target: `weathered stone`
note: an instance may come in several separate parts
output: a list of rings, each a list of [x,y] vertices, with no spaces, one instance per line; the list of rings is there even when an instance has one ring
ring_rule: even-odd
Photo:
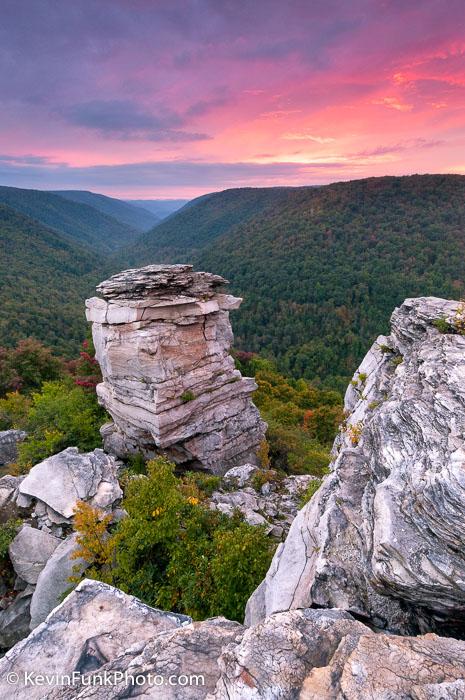
[[[127,679],[147,678],[147,682],[137,688],[137,697],[164,700],[201,700],[214,690],[220,676],[219,658],[223,648],[230,643],[234,644],[240,641],[244,627],[238,623],[229,621],[223,618],[214,618],[201,622],[195,622],[184,627],[158,634],[144,645],[135,645],[115,660],[101,667],[96,673],[121,674],[121,680],[112,687],[102,688],[96,685],[54,692],[50,697],[65,700],[92,698],[100,700],[112,700],[117,697],[133,697],[133,681]],[[165,681],[157,685],[149,681],[150,677]],[[169,684],[169,678],[177,682]]]
[[[0,431],[0,466],[6,466],[15,462],[18,455],[18,443],[22,442],[26,438],[27,434],[23,431],[19,430],[9,430],[5,431]]]
[[[349,413],[345,429],[335,441],[333,469],[311,501],[299,512],[290,529],[286,542],[278,548],[265,580],[249,602],[247,618],[249,625],[275,611],[309,606],[340,607],[371,620],[375,625],[404,633],[433,630],[461,636],[465,635],[465,529],[460,527],[465,509],[465,337],[458,334],[441,334],[433,322],[444,315],[452,324],[460,305],[435,298],[408,299],[392,316],[392,334],[389,338],[380,337],[364,359],[346,395],[346,409]]]
[[[121,456],[140,451],[150,457],[161,451],[179,464],[203,468],[220,473],[237,464],[256,461],[256,454],[266,428],[250,398],[257,385],[252,378],[242,378],[228,352],[233,339],[228,310],[238,307],[241,300],[218,292],[216,287],[227,283],[221,277],[194,271],[190,265],[159,266],[153,265],[137,270],[127,270],[102,283],[97,289],[106,299],[93,298],[86,301],[88,320],[92,321],[96,356],[102,369],[103,381],[97,388],[99,399],[113,418],[115,426],[103,426],[104,447]]]
[[[0,611],[0,649],[7,649],[11,647],[29,634],[30,614],[30,608],[31,598],[33,591],[33,586],[28,585],[23,589],[5,609]],[[1,687],[1,678],[0,680],[0,689]]]
[[[22,517],[27,517],[30,513],[30,503],[18,503],[19,486],[24,477],[18,477],[7,475],[0,479],[0,523],[4,523],[11,519],[18,519]]]
[[[46,563],[60,543],[59,539],[41,530],[31,527],[28,525],[24,525],[9,546],[9,556],[16,574],[29,584],[35,584]]]
[[[230,469],[223,475],[223,482],[240,488],[244,487],[246,485],[250,485],[253,477],[259,470],[259,466],[252,464],[243,464]]]
[[[275,470],[264,470],[249,464],[231,468],[222,478],[220,488],[210,496],[210,507],[230,516],[236,511],[240,511],[248,524],[255,525],[263,525],[267,533],[277,539],[282,539],[289,529],[290,525],[297,513],[302,496],[309,484],[315,477],[308,475],[292,476],[282,479]],[[260,485],[260,481],[255,482],[253,478],[261,475],[270,480]],[[236,490],[230,491],[232,487],[240,487]]]
[[[76,447],[70,447],[34,466],[19,486],[20,493],[34,498],[46,504],[51,510],[46,511],[48,519],[56,523],[69,521],[72,517],[76,505],[79,500],[87,501],[92,505],[106,511],[110,510],[113,503],[123,496],[117,480],[118,467],[114,458],[97,449],[92,452],[81,454]]]
[[[31,616],[30,626],[32,630],[45,620],[48,615],[60,602],[63,595],[70,587],[69,577],[73,574],[74,566],[76,575],[81,575],[88,565],[81,559],[77,560],[70,558],[78,548],[76,540],[77,534],[72,534],[60,543],[46,563],[38,577],[36,587],[32,596],[30,612]]]
[[[420,700],[459,700],[464,697],[465,651],[465,642],[429,634],[414,638],[381,634],[356,635],[350,634],[343,639],[329,664],[325,666],[315,667],[304,681],[300,696],[301,700],[317,700],[339,698],[346,700],[367,700],[372,697],[381,700],[407,699]]]
[[[0,695],[3,700],[23,700],[26,692],[28,700],[44,698],[44,687],[30,684],[25,691],[25,672],[56,674],[89,673],[121,655],[135,643],[142,648],[149,639],[162,632],[173,630],[191,619],[150,608],[131,596],[100,582],[84,580],[46,620],[32,631],[28,638],[15,645],[0,661]],[[8,673],[18,673],[18,684],[8,685]]]
[[[264,698],[271,700],[275,698],[296,698],[303,683],[312,668],[325,665],[331,660],[341,640],[348,635],[358,635],[370,632],[364,625],[356,621],[347,613],[337,610],[298,610],[272,615],[255,627],[247,630],[239,644],[227,647],[220,658],[219,662],[222,673],[216,689],[209,700],[224,700],[253,700]]]

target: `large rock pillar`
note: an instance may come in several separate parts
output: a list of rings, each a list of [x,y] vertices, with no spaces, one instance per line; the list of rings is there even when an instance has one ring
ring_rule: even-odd
[[[256,462],[256,453],[267,429],[250,397],[256,387],[254,379],[242,377],[229,353],[233,338],[228,311],[239,307],[241,299],[219,292],[217,288],[228,283],[222,278],[205,272],[194,272],[191,265],[151,265],[140,269],[126,270],[101,283],[96,290],[103,298],[94,297],[86,301],[87,317],[91,322],[96,354],[104,380],[97,388],[98,398],[115,422],[102,428],[105,449],[119,456],[140,452],[149,457],[159,453],[188,468],[201,468],[220,473],[245,462]]]

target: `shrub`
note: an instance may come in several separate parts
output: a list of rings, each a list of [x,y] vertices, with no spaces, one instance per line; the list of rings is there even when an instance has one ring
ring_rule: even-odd
[[[95,394],[85,391],[82,387],[76,386],[69,377],[60,381],[44,382],[41,392],[32,393],[30,408],[24,421],[23,426],[28,433],[28,437],[19,447],[19,464],[24,470],[36,463],[70,446],[75,446],[85,452],[101,446],[100,426],[105,420],[105,412],[98,406]]]
[[[85,523],[76,522],[76,527],[86,546],[85,557],[92,560],[91,573],[95,577],[108,581],[150,604],[188,614],[197,619],[220,614],[242,620],[246,600],[263,577],[270,562],[274,546],[262,529],[247,525],[240,517],[229,518],[218,511],[211,510],[203,503],[202,494],[192,474],[179,480],[174,474],[174,466],[161,456],[147,464],[147,477],[134,478],[127,485],[123,506],[128,515],[112,531],[102,532],[102,522],[95,514],[85,514]],[[108,567],[113,557],[111,572]],[[104,552],[103,560],[98,558]]]
[[[13,540],[16,536],[18,530],[22,523],[22,521],[18,519],[11,518],[4,523],[0,524],[0,560],[4,560],[8,555],[9,546]]]
[[[17,429],[21,429],[25,426],[31,403],[30,398],[16,391],[7,394],[4,398],[0,398],[0,430]]]
[[[147,464],[145,459],[141,452],[136,453],[136,454],[128,456],[127,461],[127,466],[129,474],[138,475],[147,475]]]
[[[80,500],[75,508],[73,524],[78,534],[76,539],[78,547],[71,555],[72,560],[81,559],[92,567],[86,571],[86,576],[92,578],[98,575],[101,580],[111,584],[113,582],[112,569],[118,539],[109,535],[108,528],[112,520],[112,515],[106,515],[100,510]],[[70,582],[77,583],[81,577],[79,571],[80,567],[77,563],[73,568],[73,574],[70,578]]]
[[[58,379],[63,373],[65,364],[59,359],[54,357],[50,349],[45,347],[41,342],[33,338],[27,338],[19,342],[15,349],[8,350],[0,348],[0,396],[4,396],[7,392],[20,390],[26,393],[39,388],[44,381]]]
[[[183,477],[183,482],[186,484],[192,484],[199,493],[205,497],[209,497],[221,486],[221,477],[202,472],[187,472]]]
[[[15,537],[23,521],[11,518],[4,523],[0,524],[0,576],[2,581],[8,588],[12,588],[15,580],[15,573],[9,558],[8,555],[9,546]]]
[[[189,402],[195,399],[195,396],[193,392],[189,390],[187,391],[185,391],[181,396],[181,400],[184,404],[185,403]]]
[[[322,478],[318,478],[311,481],[308,486],[305,490],[301,497],[299,504],[299,508],[302,508],[306,503],[310,501],[312,497],[316,492],[319,488],[322,482]]]

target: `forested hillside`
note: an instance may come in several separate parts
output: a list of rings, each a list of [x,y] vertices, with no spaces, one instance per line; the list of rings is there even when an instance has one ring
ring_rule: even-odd
[[[88,205],[126,225],[141,232],[151,229],[161,221],[161,217],[142,207],[134,205],[124,201],[97,193],[79,190],[60,190],[51,192],[68,200]]]
[[[226,234],[230,234],[236,227],[258,216],[269,208],[286,201],[288,194],[293,191],[289,188],[246,188],[227,190],[202,196],[194,200],[184,207],[179,212],[139,238],[132,250],[128,251],[128,259],[136,262],[142,259],[147,259],[151,256],[158,261],[167,262],[189,262],[199,252],[212,244],[214,240]]]
[[[78,203],[49,192],[0,186],[0,202],[48,227],[52,228],[80,243],[103,253],[109,253],[132,242],[138,237],[139,231],[84,203]]]
[[[427,295],[460,298],[464,291],[465,269],[465,177],[454,175],[373,178],[316,188],[233,190],[201,198],[142,237],[120,264],[192,261],[200,269],[211,270],[230,279],[232,292],[244,297],[243,305],[233,318],[236,347],[275,356],[282,371],[343,386],[376,335],[387,330],[390,313],[405,297]]]
[[[84,298],[91,293],[98,276],[94,279],[91,274],[102,260],[93,252],[85,249],[50,229],[4,205],[0,206],[0,346],[13,346],[18,340],[31,336],[47,342],[56,353],[62,353],[69,356],[75,353],[86,333],[86,325],[84,313]]]

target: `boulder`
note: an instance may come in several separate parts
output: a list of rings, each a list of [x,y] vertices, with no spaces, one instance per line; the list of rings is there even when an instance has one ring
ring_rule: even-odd
[[[18,455],[18,444],[24,440],[27,435],[24,431],[18,430],[7,430],[5,431],[0,431],[0,467],[7,466],[15,462]]]
[[[19,486],[24,477],[7,475],[0,478],[0,523],[4,523],[11,519],[27,518],[30,514],[30,503],[24,503],[18,502],[19,490]]]
[[[36,499],[46,506],[38,514],[56,524],[65,523],[71,520],[77,502],[81,500],[89,503],[93,506],[109,512],[113,504],[123,496],[117,479],[118,465],[115,458],[98,449],[88,453],[80,453],[77,448],[71,447],[46,459],[33,467],[18,487],[20,494]]]
[[[5,609],[0,611],[0,649],[7,649],[11,647],[29,634],[31,597],[33,592],[33,586],[27,585],[23,590],[19,592],[11,603]]]
[[[65,700],[95,698],[95,687],[91,685],[97,675],[107,673],[112,677],[116,674],[121,674],[119,682],[112,687],[98,688],[98,700],[112,700],[117,697],[133,697],[134,693],[133,687],[137,687],[137,696],[156,700],[201,700],[214,691],[221,674],[218,660],[225,645],[239,643],[244,629],[239,623],[220,618],[214,618],[201,622],[195,622],[186,626],[158,634],[144,645],[135,645],[119,657],[101,667],[85,685],[75,686],[66,690],[57,689],[48,699],[59,698]],[[169,679],[176,681],[170,685]]]
[[[317,700],[339,698],[346,700],[364,700],[370,698],[381,700],[407,699],[418,700],[459,700],[465,696],[465,642],[429,634],[417,637],[402,637],[383,634],[367,634],[363,635],[348,635],[343,639],[328,665],[313,668],[303,683],[300,695],[301,700]]]
[[[247,624],[251,624],[276,611],[312,606],[337,607],[353,612],[379,627],[404,634],[434,631],[456,636],[465,636],[465,528],[459,527],[465,511],[465,445],[465,337],[457,332],[441,333],[435,322],[443,317],[452,325],[461,312],[460,304],[433,298],[408,299],[392,314],[392,335],[377,340],[363,361],[346,394],[347,420],[335,443],[331,472],[308,504],[297,514],[284,544],[278,548],[265,580],[248,603]]]
[[[64,593],[70,589],[71,585],[69,578],[75,573],[81,575],[89,564],[80,559],[76,560],[71,558],[78,547],[76,540],[77,534],[72,534],[58,544],[39,575],[32,598],[30,612],[31,617],[30,628],[33,629],[45,620],[48,615],[60,602]]]
[[[138,644],[141,650],[150,639],[161,632],[170,631],[190,622],[190,618],[156,610],[112,587],[96,581],[84,580],[49,616],[46,621],[34,629],[29,636],[10,649],[0,661],[0,695],[3,700],[23,700],[27,693],[28,700],[44,698],[44,686],[30,684],[25,688],[26,674],[30,672],[61,676],[75,672],[82,674],[89,673],[121,655],[134,644]],[[17,674],[18,682],[14,685],[8,683],[9,674]],[[51,686],[58,684],[52,680]]]
[[[121,456],[139,452],[150,458],[161,452],[177,463],[190,468],[202,468],[219,474],[234,466],[248,462],[256,463],[259,446],[264,437],[266,427],[250,397],[257,386],[252,378],[243,378],[228,353],[233,339],[228,311],[239,307],[241,300],[218,291],[218,287],[228,283],[222,278],[205,272],[194,272],[191,265],[151,265],[144,268],[124,271],[101,283],[96,289],[104,298],[87,299],[87,317],[93,324],[92,329],[97,359],[102,370],[103,382],[96,387],[99,399],[113,419],[114,425],[104,425],[102,432],[105,449]]]
[[[209,700],[247,700],[283,698],[299,698],[298,694],[306,677],[313,668],[325,665],[331,660],[340,643],[347,635],[352,636],[371,632],[363,624],[356,621],[347,613],[337,610],[310,610],[306,609],[274,614],[245,632],[239,644],[231,645],[225,649],[219,661],[222,673],[216,689]]]
[[[250,464],[243,464],[230,469],[223,475],[223,483],[240,488],[244,487],[246,485],[250,485],[253,477],[259,469],[258,465]]]
[[[308,475],[291,476],[284,478],[272,469],[263,469],[249,464],[245,464],[228,470],[222,478],[219,489],[210,496],[210,507],[230,516],[236,511],[240,511],[246,522],[252,525],[263,525],[268,533],[276,539],[281,540],[287,533],[292,522],[298,511],[301,498],[310,483],[315,477]]]
[[[38,578],[46,563],[60,544],[61,540],[41,530],[32,527],[28,525],[24,525],[9,546],[9,556],[16,574],[29,584],[33,584],[37,583]]]

